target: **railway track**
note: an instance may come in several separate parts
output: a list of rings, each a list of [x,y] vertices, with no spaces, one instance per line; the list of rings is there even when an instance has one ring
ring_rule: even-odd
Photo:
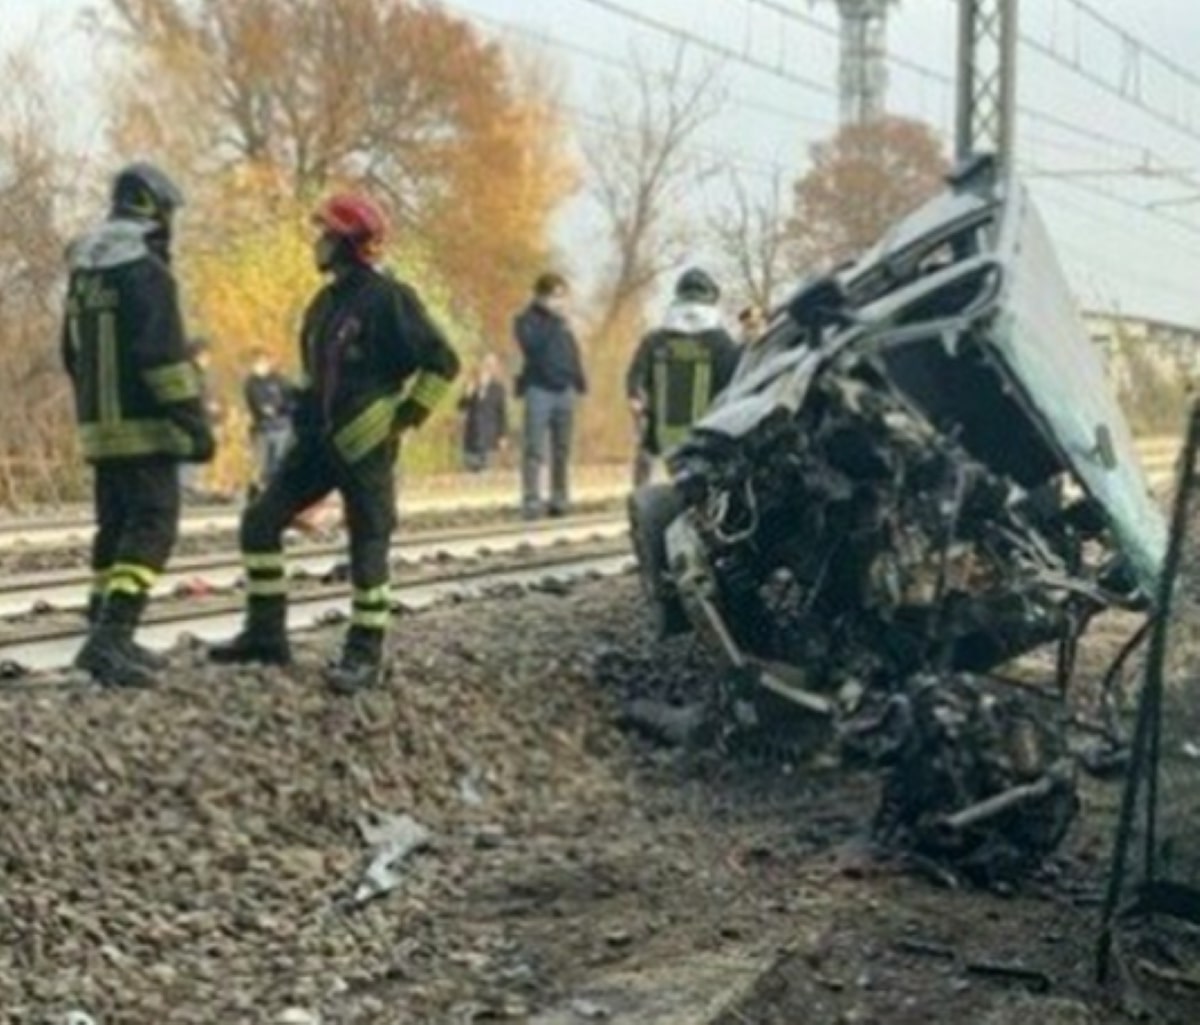
[[[6,552],[82,545],[90,542],[95,526],[94,518],[78,514],[60,517],[26,518],[0,521],[0,552]],[[237,529],[241,509],[235,506],[229,505],[188,509],[180,520],[180,536],[189,536]]]
[[[481,516],[517,511],[515,480],[486,476],[481,479],[454,477],[415,481],[412,490],[401,486],[398,497],[398,508],[401,518],[432,516],[465,513]],[[95,520],[88,509],[78,506],[60,514],[0,519],[0,553],[80,545],[90,542]],[[623,497],[628,489],[626,468],[609,466],[578,467],[573,487],[575,500],[581,504],[606,503]],[[181,535],[190,537],[219,532],[231,532],[237,528],[241,512],[240,503],[185,507],[181,521]]]
[[[534,527],[460,531],[453,537],[415,539],[395,545],[393,557],[415,559],[422,553],[448,559],[446,568],[411,579],[398,578],[393,585],[395,607],[405,611],[418,611],[451,596],[471,597],[506,587],[559,584],[587,577],[622,573],[632,564],[625,524],[618,518],[593,517],[585,521],[539,524]],[[184,634],[207,643],[236,632],[242,621],[243,599],[239,594],[215,599],[181,601],[155,608],[137,636],[151,650],[164,651],[174,646]],[[68,668],[87,632],[81,621],[23,625],[20,633],[0,643],[0,664],[11,678]],[[344,617],[351,591],[345,583],[315,587],[296,593],[290,603],[289,631],[305,632]],[[496,567],[464,561],[475,556],[524,553],[518,563]],[[569,549],[591,543],[584,553]]]
[[[539,546],[577,542],[582,539],[622,536],[627,528],[623,516],[597,515],[530,524],[516,523],[446,529],[402,536],[392,545],[391,558],[396,562],[417,561],[438,557],[455,558],[470,557],[486,547],[494,552],[514,551],[525,545]],[[51,610],[83,609],[93,577],[89,569],[76,568],[11,576],[0,585],[0,619],[24,615],[36,609]],[[177,594],[195,584],[200,591],[224,590],[235,586],[242,577],[241,561],[237,553],[225,552],[173,560],[155,588],[156,597]],[[320,578],[335,572],[347,557],[344,543],[298,547],[289,551],[289,569],[294,577]]]

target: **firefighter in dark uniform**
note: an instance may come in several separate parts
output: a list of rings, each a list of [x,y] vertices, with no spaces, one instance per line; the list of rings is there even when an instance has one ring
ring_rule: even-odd
[[[68,252],[70,274],[62,338],[63,359],[73,385],[82,453],[94,467],[96,531],[93,549],[94,586],[88,613],[93,627],[75,662],[105,686],[144,686],[152,684],[166,661],[134,643],[134,634],[153,584],[166,565],[177,536],[180,509],[179,462],[207,462],[214,453],[214,440],[202,403],[197,371],[190,359],[170,259],[172,220],[183,198],[169,178],[152,164],[132,164],[117,174],[113,184],[110,219],[72,244]]]
[[[626,392],[639,436],[634,468],[634,487],[639,487],[650,479],[654,459],[661,456],[684,440],[694,423],[702,416],[718,393],[731,381],[739,356],[738,347],[723,326],[719,307],[720,289],[705,271],[693,268],[685,272],[676,283],[675,294],[662,326],[650,332],[641,341],[627,372]]]
[[[390,617],[389,548],[395,521],[395,467],[401,433],[420,426],[457,376],[460,362],[412,289],[373,267],[385,235],[385,217],[369,198],[339,194],[327,200],[316,213],[315,261],[331,279],[306,310],[301,337],[302,384],[294,414],[296,440],[261,496],[245,512],[240,530],[249,594],[244,630],[230,642],[211,648],[210,657],[219,664],[286,664],[291,660],[286,630],[286,580],[282,534],[298,513],[337,489],[342,494],[349,536],[353,596],[350,626],[340,657],[328,666],[325,679],[333,690],[345,693],[375,684],[383,677],[385,632]]]

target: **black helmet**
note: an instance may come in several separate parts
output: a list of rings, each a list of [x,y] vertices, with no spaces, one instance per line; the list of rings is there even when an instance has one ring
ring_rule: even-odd
[[[719,301],[721,293],[719,287],[710,275],[700,268],[691,268],[683,273],[678,280],[675,287],[675,294],[677,299],[695,301],[710,304],[715,304]]]
[[[111,197],[113,214],[157,221],[166,225],[175,210],[185,204],[182,192],[161,169],[147,162],[136,162],[125,167],[114,177]]]

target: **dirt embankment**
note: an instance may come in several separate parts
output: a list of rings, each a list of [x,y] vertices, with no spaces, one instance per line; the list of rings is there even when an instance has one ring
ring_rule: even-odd
[[[386,689],[349,702],[324,695],[316,671],[333,635],[315,640],[295,672],[216,673],[183,652],[167,686],[145,694],[15,693],[0,698],[0,857],[0,1003],[12,1023],[53,1022],[77,1008],[104,1025],[311,1022],[333,1023],[589,1022],[793,1025],[1039,1022],[1102,1025],[1125,1020],[1092,998],[1088,987],[1095,890],[1108,844],[1090,816],[1049,874],[1007,897],[942,889],[899,867],[867,856],[862,842],[875,798],[875,782],[822,763],[790,769],[660,748],[620,728],[629,698],[687,694],[704,684],[707,666],[683,647],[659,648],[648,637],[633,579],[579,585],[570,595],[530,594],[439,609],[401,622],[394,633],[398,675]],[[402,863],[399,888],[354,910],[347,906],[367,858],[355,824],[366,813],[412,815],[431,832],[430,846]]]

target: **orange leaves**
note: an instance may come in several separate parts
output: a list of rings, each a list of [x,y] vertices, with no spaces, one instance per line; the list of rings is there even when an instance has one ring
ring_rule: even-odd
[[[223,182],[250,169],[270,202],[278,192],[308,202],[335,183],[363,183],[389,204],[401,232],[415,238],[456,292],[456,304],[500,331],[547,256],[549,219],[576,183],[545,76],[517,65],[465,21],[434,5],[396,0],[108,0],[137,69],[120,102],[119,136],[125,150],[156,153],[188,183]],[[209,203],[207,186],[192,207]]]
[[[900,117],[885,117],[873,122],[845,127],[830,140],[812,147],[813,168],[796,186],[796,211],[792,227],[801,263],[810,266],[828,266],[857,255],[875,242],[891,223],[923,202],[938,189],[948,166],[935,133],[925,124]]]

